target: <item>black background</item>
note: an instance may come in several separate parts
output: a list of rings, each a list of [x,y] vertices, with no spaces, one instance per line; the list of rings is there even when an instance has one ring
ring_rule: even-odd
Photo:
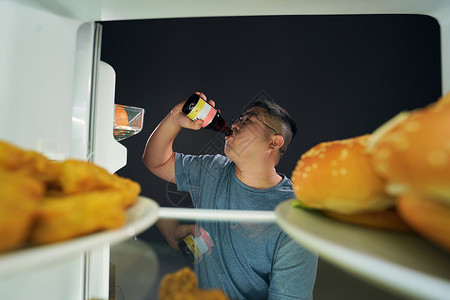
[[[401,111],[422,107],[437,100],[441,93],[440,31],[438,23],[430,17],[415,15],[348,15],[344,16],[273,16],[146,20],[104,22],[103,27],[102,60],[110,64],[116,71],[116,103],[146,108],[143,132],[121,142],[128,148],[128,163],[118,174],[138,181],[142,187],[142,194],[155,200],[162,206],[192,206],[188,195],[176,192],[176,187],[157,178],[145,169],[141,159],[147,138],[174,105],[184,100],[195,91],[202,91],[217,104],[226,120],[240,113],[245,106],[257,97],[270,97],[286,108],[296,120],[299,132],[278,166],[278,171],[290,177],[300,155],[319,142],[348,138],[369,133]],[[401,299],[375,288],[319,260],[319,267],[314,296],[324,299]],[[222,152],[223,138],[218,134],[205,130],[195,131],[183,130],[174,143],[175,151],[197,154]],[[178,270],[181,266],[174,255],[165,252],[165,242],[156,227],[152,227],[138,237],[152,243],[162,263],[159,276]]]
[[[190,199],[184,194],[177,193],[175,187],[160,180],[145,169],[141,159],[147,138],[172,107],[196,91],[201,91],[214,100],[226,120],[240,113],[245,106],[257,97],[270,97],[287,109],[297,122],[299,132],[278,167],[278,171],[290,177],[300,155],[319,142],[347,138],[369,133],[402,110],[414,109],[435,101],[441,95],[440,32],[438,23],[430,17],[415,15],[349,15],[345,16],[276,16],[230,17],[119,21],[103,23],[102,59],[116,70],[116,103],[141,107],[145,109],[144,127],[141,133],[122,142],[128,149],[128,164],[117,173],[141,183],[143,195],[156,200],[163,206],[191,206]],[[218,134],[205,130],[195,131],[183,130],[175,142],[175,151],[197,154],[222,152],[223,138]]]

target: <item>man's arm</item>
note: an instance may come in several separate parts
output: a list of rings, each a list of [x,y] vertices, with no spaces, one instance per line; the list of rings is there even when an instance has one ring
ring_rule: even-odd
[[[175,155],[173,151],[173,143],[182,128],[187,128],[196,130],[200,129],[203,122],[201,119],[194,122],[187,117],[182,111],[184,101],[175,106],[170,113],[166,116],[149,137],[143,155],[143,161],[145,165],[153,174],[162,179],[176,184],[175,177]],[[206,95],[200,94],[202,98],[206,99]]]
[[[176,183],[175,178],[175,155],[173,151],[173,143],[181,128],[200,129],[204,121],[200,120],[193,122],[182,112],[183,102],[175,106],[172,110],[161,122],[149,137],[143,155],[143,161],[145,165],[154,175],[172,183]],[[179,251],[178,246],[178,242],[190,233],[195,235],[195,225],[190,225],[182,224],[181,226],[177,220],[159,220],[156,225],[171,247]],[[199,93],[202,98],[206,100],[206,95]]]

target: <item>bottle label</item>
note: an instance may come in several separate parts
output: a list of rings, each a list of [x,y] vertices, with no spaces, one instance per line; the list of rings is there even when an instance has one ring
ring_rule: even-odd
[[[215,109],[207,103],[202,99],[200,98],[195,106],[187,116],[188,117],[192,120],[195,121],[195,120],[200,119],[204,121],[204,122],[201,127],[205,127],[209,125],[216,114],[217,110]]]
[[[189,235],[184,238],[184,241],[187,245],[191,251],[194,256],[194,259],[197,259],[203,254],[197,245],[196,240],[195,242],[195,237],[191,235]]]
[[[200,228],[200,236],[194,236],[190,234],[183,239],[193,254],[195,260],[199,259],[202,255],[208,252],[214,245],[208,233],[201,227]]]

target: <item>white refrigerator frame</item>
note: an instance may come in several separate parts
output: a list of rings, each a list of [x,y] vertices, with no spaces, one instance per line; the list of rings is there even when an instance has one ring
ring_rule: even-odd
[[[112,129],[115,77],[113,68],[99,61],[98,45],[101,38],[98,21],[164,18],[268,15],[382,14],[419,14],[431,16],[439,22],[441,34],[442,94],[450,91],[450,1],[444,0],[288,0],[281,1],[265,0],[231,0],[227,1],[185,0],[168,1],[160,0],[61,0],[47,1],[25,0],[0,0],[0,129],[0,139],[9,141],[21,147],[38,151],[52,159],[59,160],[71,157],[95,162],[114,172],[126,164],[126,149],[112,139]],[[37,299],[58,299],[75,300],[95,298],[108,299],[109,244],[59,260],[45,267],[0,279],[0,298],[4,300]]]

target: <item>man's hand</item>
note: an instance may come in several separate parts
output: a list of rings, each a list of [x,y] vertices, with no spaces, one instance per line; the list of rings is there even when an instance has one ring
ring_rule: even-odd
[[[196,228],[195,224],[179,224],[178,222],[170,220],[160,220],[157,224],[158,227],[163,234],[167,241],[170,246],[179,252],[178,243],[189,234],[196,235]]]
[[[175,106],[167,116],[160,123],[150,136],[147,142],[142,159],[145,165],[153,174],[162,179],[176,184],[175,173],[175,154],[173,150],[173,142],[183,127],[196,130],[200,129],[203,123],[203,120],[197,120],[194,122],[190,119],[182,112],[182,108],[185,102],[185,101]],[[199,96],[206,100],[206,97],[203,93],[197,92]],[[214,107],[215,103],[211,100],[207,102]]]
[[[182,111],[182,108],[186,101],[183,101],[175,106],[172,110],[171,113],[172,120],[177,124],[183,128],[194,129],[192,130],[197,130],[201,129],[203,122],[203,120],[199,120],[193,121],[186,116]],[[215,106],[215,102],[211,100],[207,101],[207,97],[203,93],[199,92],[194,93],[198,95],[213,107]]]

